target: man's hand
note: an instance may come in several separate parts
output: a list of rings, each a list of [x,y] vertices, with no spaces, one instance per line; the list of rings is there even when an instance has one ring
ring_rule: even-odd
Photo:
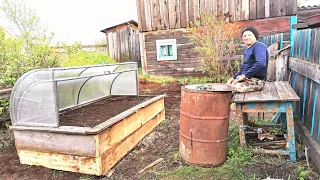
[[[227,84],[231,84],[235,79],[234,78],[230,78],[227,82]]]
[[[233,85],[237,84],[239,82],[244,82],[246,80],[246,76],[244,75],[240,75],[242,76],[238,76],[237,79],[232,82]]]

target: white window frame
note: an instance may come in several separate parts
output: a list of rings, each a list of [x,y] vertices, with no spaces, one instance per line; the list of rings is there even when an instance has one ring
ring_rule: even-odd
[[[177,50],[176,39],[165,39],[163,40],[156,40],[156,47],[157,57],[157,61],[172,60],[177,60]],[[160,53],[161,51],[160,50],[161,46],[169,46],[167,45],[172,45],[172,56],[161,56]]]

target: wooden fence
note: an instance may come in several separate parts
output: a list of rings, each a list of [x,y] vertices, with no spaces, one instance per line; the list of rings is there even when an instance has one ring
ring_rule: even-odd
[[[291,79],[291,84],[295,91],[298,95],[300,97],[300,101],[294,108],[295,115],[298,116],[301,123],[303,125],[310,131],[310,135],[320,144],[320,90],[319,86],[320,80],[320,28],[316,28],[314,29],[308,29],[296,31],[294,41],[294,47],[292,47],[292,55],[294,56],[289,59],[289,67],[292,72]]]
[[[296,14],[297,10],[297,0],[136,0],[138,9],[139,31],[146,31],[182,28],[189,27],[189,22],[198,19],[202,20],[205,14],[209,13],[212,14],[219,14],[224,15],[228,14],[232,15],[230,19],[233,21],[240,21],[266,18],[273,17],[286,16]]]

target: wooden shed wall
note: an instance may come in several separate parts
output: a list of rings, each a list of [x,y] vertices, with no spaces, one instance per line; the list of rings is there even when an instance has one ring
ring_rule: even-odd
[[[185,35],[188,33],[185,27],[180,29],[162,30],[141,33],[143,37],[141,41],[142,57],[142,65],[144,73],[152,74],[156,74],[176,76],[203,76],[200,69],[200,58],[197,53],[194,49],[194,45]],[[264,19],[235,22],[235,25],[240,25],[240,30],[249,25],[252,25],[256,27],[260,34],[260,37],[276,34],[282,32],[285,34],[289,34],[290,28],[290,16],[284,17],[270,18]],[[177,60],[161,61],[157,61],[156,40],[161,40],[163,39],[176,39],[177,49]],[[235,59],[239,60],[241,59],[238,55]]]
[[[138,13],[139,32],[173,29],[189,27],[189,22],[198,19],[202,20],[205,13],[218,14],[224,14],[228,13],[232,15],[230,21],[239,21],[259,19],[272,17],[287,16],[297,14],[297,0],[136,0],[137,3]]]
[[[129,25],[126,25],[121,28],[117,28],[113,31],[111,30],[106,32],[107,52],[107,54],[118,62],[136,62],[140,63],[140,54],[139,31]]]
[[[163,31],[151,32],[145,34],[145,45],[147,64],[147,74],[156,74],[176,76],[189,75],[191,76],[202,75],[199,69],[200,63],[200,58],[198,57],[198,53],[194,51],[194,44],[190,42],[188,38],[184,36],[188,33],[183,29],[177,30],[167,30]],[[176,39],[177,49],[177,60],[163,61],[157,61],[156,46],[156,41],[161,39]]]

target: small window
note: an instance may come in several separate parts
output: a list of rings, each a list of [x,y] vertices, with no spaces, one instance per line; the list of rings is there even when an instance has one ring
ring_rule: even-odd
[[[156,40],[157,56],[157,61],[168,60],[177,60],[177,54],[176,39],[167,39],[163,40]]]

